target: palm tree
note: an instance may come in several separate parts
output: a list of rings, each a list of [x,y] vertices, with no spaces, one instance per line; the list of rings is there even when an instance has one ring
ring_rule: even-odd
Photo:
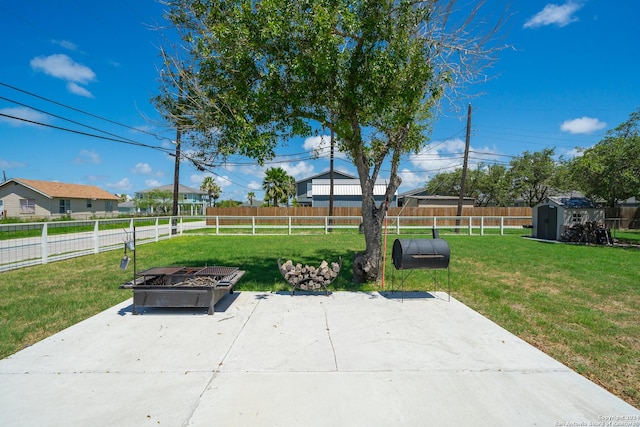
[[[289,205],[289,199],[294,196],[295,196],[295,178],[287,174],[287,178],[283,184],[284,196],[284,200],[282,200],[286,202],[287,208]]]
[[[201,191],[205,191],[208,193],[209,203],[210,208],[211,207],[212,197],[213,199],[213,206],[215,206],[215,201],[220,197],[221,189],[215,181],[213,177],[207,175],[204,179],[200,187]]]
[[[251,206],[253,205],[253,201],[255,197],[255,193],[251,191],[247,194],[247,198],[249,202],[250,207]]]
[[[279,167],[277,168],[270,168],[266,170],[262,188],[264,189],[267,202],[273,199],[274,206],[277,207],[279,202],[287,200],[290,193],[287,189],[292,178],[288,175],[284,169]]]

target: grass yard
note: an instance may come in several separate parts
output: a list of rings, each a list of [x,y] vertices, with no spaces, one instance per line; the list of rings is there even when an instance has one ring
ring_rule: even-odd
[[[603,386],[636,407],[640,407],[640,250],[545,243],[512,235],[502,236],[444,235],[451,248],[451,283],[453,296],[502,326],[593,381]],[[125,272],[119,269],[121,251],[113,251],[0,274],[0,357],[5,357],[21,349],[130,297],[131,291],[119,290],[119,285],[133,278],[133,262]],[[332,285],[333,290],[364,291],[381,290],[377,284],[360,285],[351,283],[351,264],[354,253],[364,250],[364,236],[352,234],[297,236],[188,236],[137,246],[137,268],[177,265],[192,266],[215,265],[239,266],[247,272],[237,286],[238,290],[272,291],[289,290],[277,269],[277,257],[317,266],[322,260],[335,261],[341,256],[343,260],[342,273]],[[404,290],[433,290],[432,272],[417,270],[406,275]],[[389,236],[385,289],[399,288],[401,273],[393,270],[390,257],[394,236]],[[409,238],[428,237],[413,235]]]

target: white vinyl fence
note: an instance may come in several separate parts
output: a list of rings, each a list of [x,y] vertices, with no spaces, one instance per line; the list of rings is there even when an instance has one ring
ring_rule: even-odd
[[[125,242],[135,239],[136,245],[150,243],[182,235],[292,235],[342,233],[360,233],[361,217],[296,217],[256,216],[250,217],[216,216],[206,217],[200,216],[186,217],[169,217],[41,222],[13,224],[0,224],[0,272],[40,264],[112,250],[124,250]],[[426,234],[436,227],[440,234],[458,233],[483,235],[487,234],[502,235],[506,233],[526,233],[522,226],[530,224],[531,217],[412,217],[388,217],[385,222],[388,234]]]

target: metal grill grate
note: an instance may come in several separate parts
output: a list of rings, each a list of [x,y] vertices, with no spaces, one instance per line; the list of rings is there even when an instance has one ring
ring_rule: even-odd
[[[204,275],[211,276],[227,276],[237,271],[238,267],[211,266],[213,267],[206,267],[196,273],[196,275],[200,276]]]

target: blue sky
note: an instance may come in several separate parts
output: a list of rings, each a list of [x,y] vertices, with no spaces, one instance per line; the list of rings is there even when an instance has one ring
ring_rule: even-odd
[[[157,91],[158,48],[162,43],[162,33],[151,28],[162,23],[162,6],[152,0],[93,2],[74,0],[17,2],[0,0],[0,46],[3,57],[0,69],[0,168],[8,178],[26,178],[94,185],[116,194],[133,194],[137,191],[173,183],[174,158],[166,154],[174,149],[175,132],[163,125],[149,100]],[[510,2],[503,42],[510,47],[500,53],[485,82],[465,89],[470,98],[459,99],[452,105],[443,105],[430,137],[431,141],[419,155],[404,156],[400,169],[403,182],[400,192],[420,187],[439,171],[450,171],[462,165],[467,105],[473,104],[470,163],[486,162],[506,164],[515,156],[554,146],[558,155],[575,156],[575,147],[588,147],[601,140],[606,131],[625,121],[640,105],[640,25],[640,3],[635,0],[534,1],[516,0]],[[263,168],[250,159],[234,157],[227,166],[213,169],[216,181],[223,188],[221,198],[245,201],[251,190],[260,198],[264,168],[280,165],[298,180],[328,170],[327,157],[314,158],[311,153],[320,142],[328,143],[327,136],[287,141],[278,150],[279,157]],[[187,163],[181,163],[180,183],[198,188],[206,175]],[[336,169],[356,175],[355,168],[342,156],[337,156]],[[78,132],[129,141],[125,143],[92,137]],[[493,12],[507,1],[490,2]],[[43,126],[5,116],[11,116],[49,125]]]

